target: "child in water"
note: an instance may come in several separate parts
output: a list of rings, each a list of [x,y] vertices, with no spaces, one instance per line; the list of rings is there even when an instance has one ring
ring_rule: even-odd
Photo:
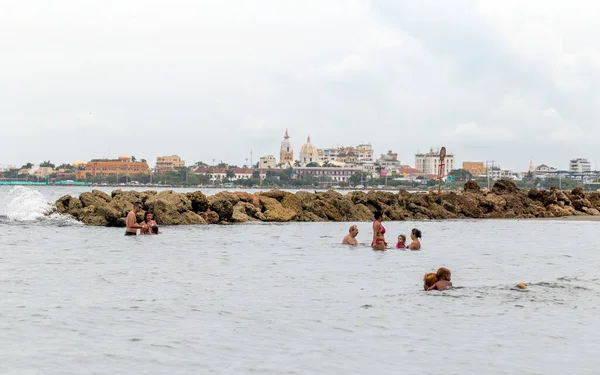
[[[451,276],[451,271],[444,267],[442,267],[437,270],[437,273],[429,273],[424,276],[424,288],[426,291],[435,290],[446,290],[452,287]]]
[[[405,243],[406,241],[406,236],[402,234],[398,236],[398,238],[396,246],[397,249],[405,249],[406,247]]]

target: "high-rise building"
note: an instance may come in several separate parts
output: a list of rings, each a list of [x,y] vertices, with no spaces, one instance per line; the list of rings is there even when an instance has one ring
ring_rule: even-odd
[[[284,139],[281,144],[280,151],[280,163],[284,164],[285,163],[294,163],[293,149],[290,142],[287,128],[286,130],[284,138]]]
[[[174,170],[179,167],[185,167],[185,163],[180,157],[176,155],[170,156],[161,156],[157,157],[156,164],[156,173],[166,173]]]
[[[572,172],[578,173],[587,172],[591,171],[591,162],[584,158],[578,158],[570,160],[569,167],[569,171]]]
[[[429,153],[421,153],[415,155],[415,168],[421,171],[426,175],[433,175],[437,176],[439,171],[440,163],[440,149],[435,150],[431,147]],[[441,177],[446,177],[454,168],[454,155],[450,153],[447,153],[444,162],[445,166]]]

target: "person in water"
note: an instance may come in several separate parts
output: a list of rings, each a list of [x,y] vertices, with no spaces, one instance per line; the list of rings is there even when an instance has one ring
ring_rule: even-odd
[[[134,203],[132,211],[129,212],[126,219],[126,227],[125,236],[133,236],[137,235],[137,229],[142,229],[141,225],[137,224],[137,220],[136,215],[142,208],[141,202]]]
[[[444,267],[440,267],[435,274],[431,273],[425,275],[424,281],[424,285],[427,291],[434,290],[447,290],[452,287],[451,276],[451,271]]]
[[[396,247],[398,249],[405,249],[406,247],[405,242],[406,244],[406,236],[402,234],[398,236]]]
[[[144,216],[144,222],[142,223],[142,227],[139,234],[143,235],[158,234],[158,227],[156,222],[155,222],[153,213],[149,212],[146,212]],[[155,226],[156,228],[156,232],[155,234],[153,230]]]
[[[349,228],[349,232],[343,239],[342,244],[346,244],[355,246],[358,245],[358,241],[357,241],[356,237],[359,232],[357,225],[353,225]]]
[[[384,235],[386,231],[382,224],[383,218],[383,212],[377,211],[374,215],[375,220],[373,223],[373,239],[371,245],[374,250],[384,250],[387,245]]]
[[[408,249],[411,250],[420,250],[421,248],[420,240],[421,236],[421,232],[418,228],[413,228],[411,232],[411,238],[412,242],[408,245]]]

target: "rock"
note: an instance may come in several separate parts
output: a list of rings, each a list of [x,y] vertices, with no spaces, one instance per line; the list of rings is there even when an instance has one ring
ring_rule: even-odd
[[[273,222],[285,222],[293,220],[298,214],[293,210],[288,208],[284,208],[277,200],[261,194],[259,197],[259,199],[265,210],[263,211],[266,221]]]
[[[583,211],[584,207],[586,209],[592,208],[593,206],[589,200],[585,198],[582,198],[578,195],[575,196],[581,198],[576,199],[571,202],[571,204],[573,208],[579,211]]]
[[[188,212],[193,213],[192,208],[192,204],[189,198],[184,194],[178,194],[171,190],[165,190],[167,191],[162,191],[148,199],[145,204],[147,208],[147,211],[154,213],[156,216],[156,222],[160,225],[180,225],[190,223],[204,223],[199,218],[199,216],[189,215]]]
[[[481,191],[480,187],[477,182],[473,180],[469,180],[464,184],[463,191],[468,192],[472,192],[476,193]]]
[[[255,221],[258,220],[253,217],[258,211],[257,207],[250,203],[240,201],[233,207],[232,222],[242,222]]]
[[[238,196],[230,192],[219,192],[213,196],[209,197],[209,208],[218,214],[221,222],[231,222],[233,213],[233,207],[241,200]]]
[[[506,201],[504,198],[493,193],[490,193],[483,197],[480,203],[480,206],[485,209],[488,213],[493,212],[500,212],[504,210],[506,206]]]
[[[498,195],[509,194],[513,194],[517,192],[519,190],[513,181],[508,180],[504,179],[501,179],[494,183],[493,187],[492,188],[492,192]]]
[[[528,197],[529,198],[533,200],[543,202],[544,198],[544,193],[535,188],[531,188],[533,189],[530,189],[527,195]]]
[[[585,191],[580,187],[577,187],[571,191],[571,196],[575,197],[584,198],[586,197]]]
[[[196,192],[192,192],[186,193],[187,198],[189,199],[192,205],[192,211],[196,213],[204,212],[208,209],[209,205],[209,202],[207,198],[203,193],[199,191],[194,191]]]
[[[204,219],[207,224],[218,224],[220,221],[219,215],[216,212],[209,210],[205,212],[200,214],[200,216]]]
[[[98,190],[92,190],[92,195],[99,199],[104,201],[106,202],[110,202],[112,198],[109,195],[102,191]]]

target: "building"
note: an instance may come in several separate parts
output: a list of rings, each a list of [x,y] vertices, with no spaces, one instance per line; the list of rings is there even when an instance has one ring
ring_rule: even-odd
[[[390,149],[387,154],[381,154],[380,158],[378,158],[374,163],[382,167],[386,170],[390,170],[394,169],[395,170],[401,167],[402,166],[401,162],[398,158],[398,153],[393,153]]]
[[[286,128],[284,139],[281,144],[280,151],[280,163],[285,164],[285,163],[289,163],[293,164],[294,160],[293,149],[289,140],[288,130]]]
[[[157,157],[156,164],[156,170],[155,168],[156,173],[164,174],[168,172],[180,167],[185,167],[185,163],[180,157],[176,155],[170,156],[161,156]]]
[[[428,153],[420,153],[415,155],[415,168],[421,171],[427,175],[433,175],[437,176],[439,172],[440,162],[440,150],[434,150],[432,147]],[[450,153],[447,153],[444,162],[445,166],[441,177],[444,178],[454,169],[454,155]]]
[[[362,168],[356,167],[349,168],[327,167],[294,167],[294,173],[300,178],[307,175],[317,178],[322,178],[329,181],[322,181],[325,182],[348,182],[351,176],[357,173],[363,173]]]
[[[260,157],[259,164],[259,168],[262,169],[276,168],[277,164],[275,156],[271,155],[267,155],[267,156]]]
[[[311,163],[318,163],[318,149],[311,143],[310,136],[307,136],[307,142],[301,147],[300,154],[300,163],[303,167]]]
[[[359,144],[356,149],[356,152],[358,156],[358,161],[361,162],[372,162],[373,160],[374,154],[372,146],[369,144]]]
[[[85,179],[88,175],[91,177],[126,176],[130,176],[138,174],[150,174],[149,165],[144,161],[132,161],[130,157],[126,155],[122,155],[119,159],[94,159],[87,163],[85,165],[84,169],[78,169],[76,173],[77,179]]]
[[[486,175],[487,171],[484,162],[463,162],[462,164],[462,168],[470,173],[474,177]]]
[[[557,169],[552,167],[550,167],[544,164],[543,164],[536,167],[533,173],[535,177],[541,178],[545,178],[549,176],[553,176],[556,173]]]
[[[589,172],[591,171],[591,162],[584,158],[576,158],[578,159],[574,159],[570,160],[569,165],[569,172],[574,172],[578,173]]]
[[[189,173],[198,174],[210,175],[212,181],[219,180],[223,180],[227,178],[230,181],[249,179],[254,175],[255,169],[249,168],[233,168],[211,167],[192,167]],[[266,169],[259,169],[259,175],[262,180],[266,177]]]
[[[54,171],[53,168],[49,167],[41,167],[38,165],[31,167],[27,173],[31,176],[37,177],[40,178],[45,178],[55,172]]]

